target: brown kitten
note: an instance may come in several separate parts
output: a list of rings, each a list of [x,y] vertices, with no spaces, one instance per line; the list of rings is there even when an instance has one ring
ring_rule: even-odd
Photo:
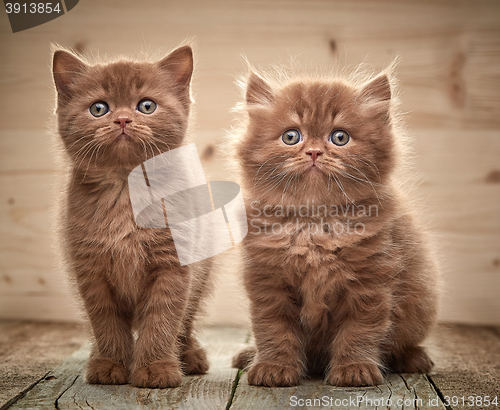
[[[382,370],[387,369],[397,372],[428,372],[433,364],[420,345],[435,322],[438,296],[436,287],[438,271],[422,231],[418,226],[395,177],[400,155],[398,148],[402,138],[394,111],[395,97],[391,89],[391,73],[383,73],[367,82],[348,81],[338,78],[325,79],[303,78],[273,82],[251,72],[247,81],[245,110],[248,114],[246,124],[235,143],[246,197],[249,232],[243,243],[246,264],[244,279],[251,305],[251,318],[256,347],[243,350],[232,360],[235,367],[248,368],[248,382],[253,385],[276,386],[296,386],[302,378],[314,375],[324,376],[328,384],[339,386],[377,385],[383,382]]]
[[[183,374],[205,373],[208,369],[206,354],[193,336],[193,320],[207,289],[208,273],[206,263],[199,263],[194,268],[180,265],[169,229],[140,228],[136,225],[131,207],[127,179],[131,170],[151,157],[182,145],[187,130],[190,107],[190,84],[193,68],[192,50],[188,45],[177,49],[161,60],[153,63],[121,60],[107,64],[89,65],[68,51],[56,50],[53,57],[53,74],[57,92],[57,111],[58,131],[62,142],[68,178],[60,211],[61,241],[70,275],[75,281],[92,328],[94,343],[86,374],[88,383],[123,384],[129,382],[138,387],[162,388],[180,386]],[[137,339],[133,335],[132,330],[137,329]]]

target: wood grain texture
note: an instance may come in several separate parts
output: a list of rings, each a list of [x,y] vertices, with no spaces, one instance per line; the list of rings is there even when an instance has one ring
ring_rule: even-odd
[[[237,382],[235,369],[230,369],[230,358],[247,342],[248,334],[243,328],[225,327],[204,327],[199,338],[208,351],[211,369],[208,375],[185,378],[182,386],[175,389],[139,389],[128,386],[98,386],[85,384],[82,378],[84,366],[88,356],[88,346],[78,349],[53,371],[50,366],[56,366],[68,354],[82,344],[82,332],[78,326],[69,324],[16,322],[0,321],[0,399],[14,404],[10,409],[95,409],[128,408],[245,409],[332,408],[381,409],[445,409],[439,395],[452,397],[489,396],[492,401],[500,390],[500,327],[441,325],[436,328],[427,342],[427,348],[436,366],[429,375],[389,375],[383,385],[366,388],[340,388],[325,385],[322,380],[308,380],[293,388],[269,388],[248,386],[245,373]],[[488,408],[480,404],[463,406],[459,404],[451,408],[477,410]],[[17,395],[32,383],[34,384],[21,399]],[[385,406],[377,406],[383,397]],[[386,405],[390,397],[392,404]],[[296,402],[302,406],[291,406]],[[231,395],[231,387],[236,388]]]
[[[71,323],[25,322],[13,321],[0,321],[0,406],[7,405],[7,403],[15,400],[32,385],[47,377],[48,373],[60,364],[73,352],[81,346],[86,338],[79,324]]]
[[[489,396],[491,402],[495,396],[500,403],[500,327],[476,327],[449,325],[442,325],[437,327],[426,344],[435,363],[435,367],[429,376],[440,391],[443,397],[448,396],[451,402],[453,397],[460,398],[465,397],[466,403],[451,404],[452,409],[476,409],[495,408],[495,406],[487,406],[481,402],[475,402],[479,398]],[[470,396],[475,396],[472,405],[468,403]]]
[[[500,3],[494,0],[426,1],[402,2],[395,0],[349,2],[322,0],[312,2],[275,0],[271,1],[200,1],[170,2],[151,0],[146,6],[131,0],[109,1],[85,0],[66,15],[38,27],[12,35],[6,13],[0,13],[0,237],[0,317],[20,317],[70,319],[76,318],[77,309],[72,306],[53,258],[51,248],[50,210],[57,181],[48,130],[53,125],[54,93],[50,72],[50,42],[56,42],[91,54],[116,55],[164,54],[186,38],[195,37],[195,72],[193,84],[197,115],[193,134],[208,177],[213,180],[234,179],[226,164],[228,152],[221,144],[234,117],[229,111],[241,97],[233,79],[246,70],[241,53],[259,68],[276,63],[290,64],[292,55],[298,65],[310,70],[351,67],[364,61],[377,70],[384,68],[397,56],[402,58],[396,74],[401,81],[402,110],[407,113],[408,130],[415,138],[415,171],[421,175],[422,183],[416,191],[425,206],[426,219],[436,233],[444,268],[445,290],[441,315],[443,320],[473,323],[500,324],[500,218],[500,161]],[[237,324],[247,321],[245,310],[240,308],[245,299],[239,287],[237,266],[222,257],[214,302],[209,305],[207,322]]]
[[[309,380],[296,387],[276,388],[257,387],[248,385],[245,373],[241,379],[235,393],[231,409],[270,409],[309,408],[320,409],[341,408],[346,410],[355,409],[374,409],[381,408],[394,410],[413,409],[445,409],[438,396],[430,383],[424,375],[392,374],[387,377],[385,384],[379,386],[359,388],[341,388],[325,385],[322,381],[314,380]]]
[[[235,328],[213,328],[209,327],[200,332],[200,342],[207,350],[211,366],[208,375],[190,376],[184,377],[181,387],[169,389],[142,389],[124,385],[120,386],[100,385],[89,385],[83,381],[84,367],[89,354],[89,346],[85,345],[66,360],[56,369],[48,374],[20,400],[13,405],[10,409],[43,409],[47,408],[68,409],[93,409],[97,410],[116,409],[224,409],[229,401],[237,371],[229,366],[231,359],[248,335],[246,330]]]

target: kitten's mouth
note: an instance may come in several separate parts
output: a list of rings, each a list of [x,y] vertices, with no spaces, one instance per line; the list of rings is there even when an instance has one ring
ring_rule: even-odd
[[[116,136],[115,142],[128,141],[126,142],[132,141],[132,139],[129,135],[124,132],[122,132],[117,138]]]
[[[312,172],[322,172],[321,167],[317,165],[319,164],[316,162],[312,162],[308,168],[307,171]]]

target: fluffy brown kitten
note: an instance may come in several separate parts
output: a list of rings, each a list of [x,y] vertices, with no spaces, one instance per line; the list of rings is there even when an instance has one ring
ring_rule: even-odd
[[[433,364],[420,345],[436,319],[438,270],[421,228],[417,227],[414,217],[394,176],[399,159],[402,136],[398,129],[394,108],[395,99],[391,85],[392,75],[388,72],[364,82],[339,79],[303,78],[273,82],[251,72],[246,85],[246,103],[247,121],[236,143],[246,201],[249,232],[243,243],[246,262],[244,282],[250,300],[252,325],[256,345],[241,352],[233,359],[233,366],[248,369],[248,382],[253,385],[276,386],[296,386],[304,376],[323,375],[328,384],[339,386],[377,385],[383,382],[382,371],[409,372],[427,372]]]
[[[60,212],[61,239],[69,272],[76,284],[92,329],[94,342],[86,374],[88,383],[124,384],[129,382],[138,387],[162,388],[180,385],[183,374],[206,373],[208,365],[205,353],[193,336],[192,322],[206,290],[208,277],[206,266],[199,264],[193,268],[180,265],[169,229],[139,228],[135,222],[130,202],[127,178],[131,170],[149,158],[182,145],[187,130],[190,107],[190,83],[193,67],[192,49],[183,45],[161,60],[153,63],[122,60],[106,64],[89,65],[68,51],[56,50],[53,57],[53,76],[57,91],[57,122],[69,175]],[[133,329],[137,329],[137,338],[133,337]]]

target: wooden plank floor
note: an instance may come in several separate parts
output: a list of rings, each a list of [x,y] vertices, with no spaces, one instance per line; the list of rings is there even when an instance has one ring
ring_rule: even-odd
[[[487,406],[476,401],[468,406],[468,396],[490,396],[491,402],[496,395],[500,401],[500,328],[440,325],[426,344],[437,367],[428,375],[392,374],[387,377],[384,385],[366,388],[340,388],[325,385],[321,380],[306,380],[298,387],[284,388],[268,388],[249,386],[245,375],[230,367],[231,357],[248,341],[248,330],[231,327],[205,327],[200,332],[201,343],[208,349],[211,368],[208,375],[185,377],[181,387],[173,389],[141,389],[129,386],[99,386],[86,384],[82,377],[89,350],[82,328],[74,324],[16,322],[0,321],[0,399],[1,409],[197,409],[324,409],[328,408],[351,409],[470,409],[499,408],[493,405]],[[446,406],[443,401],[445,396],[456,397],[459,402]],[[466,402],[460,402],[463,395]]]

